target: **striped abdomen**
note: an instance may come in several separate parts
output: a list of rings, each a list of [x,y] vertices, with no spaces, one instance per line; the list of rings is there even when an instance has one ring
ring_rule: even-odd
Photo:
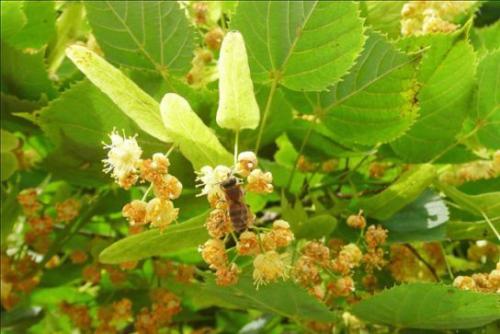
[[[243,203],[231,202],[233,203],[229,203],[229,215],[234,229],[237,233],[241,232],[247,228],[248,222],[248,210],[247,206]]]

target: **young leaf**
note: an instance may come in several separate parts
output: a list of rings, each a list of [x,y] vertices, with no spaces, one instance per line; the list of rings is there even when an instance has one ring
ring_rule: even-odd
[[[388,219],[408,204],[414,201],[433,181],[436,175],[436,169],[433,165],[427,164],[415,166],[410,170],[404,173],[399,180],[380,193],[369,198],[362,198],[357,205],[360,209],[363,209],[366,215],[380,220],[386,220]]]
[[[129,117],[136,122],[139,127],[146,132],[159,139],[166,142],[171,142],[171,138],[168,135],[163,125],[159,111],[159,104],[152,97],[147,94],[121,72],[89,49],[78,45],[73,45],[67,49],[67,55],[75,64],[87,77],[88,79],[102,91]]]
[[[176,224],[169,226],[162,234],[158,229],[154,229],[124,238],[114,243],[102,251],[99,257],[99,261],[103,263],[114,264],[130,261],[136,261],[150,257],[174,253],[184,249],[197,247],[207,240],[209,236],[204,224],[207,215],[206,213],[201,215],[193,217],[185,222]]]
[[[475,54],[469,43],[464,40],[453,42],[454,36],[443,36],[432,40],[431,48],[423,58],[418,76],[419,82],[423,85],[418,97],[420,108],[420,116],[410,130],[403,136],[391,144],[394,151],[405,160],[411,162],[426,162],[442,153],[455,142],[455,137],[462,127],[463,122],[469,110],[475,66]]]
[[[500,296],[494,293],[490,294],[466,291],[439,284],[421,283],[412,283],[414,284],[401,285],[377,294],[356,304],[352,310],[355,315],[366,321],[398,327],[424,329],[461,329],[479,327],[500,319]]]
[[[175,144],[179,145],[179,147],[184,156],[192,163],[195,169],[199,169],[206,165],[214,166],[220,164],[230,165],[232,158],[225,148],[220,143],[215,134],[202,121],[183,97],[173,93],[168,93],[163,97],[160,107],[162,120],[164,125]]]
[[[13,36],[9,36],[8,42],[17,48],[22,49],[28,48],[39,49],[48,44],[50,40],[55,34],[55,27],[56,15],[55,2],[46,0],[47,1],[27,1],[23,2],[23,9],[26,19],[26,23],[19,32],[18,32]]]
[[[299,94],[295,93],[288,94],[291,103],[300,111],[313,111],[323,119],[333,138],[339,142],[343,143],[371,145],[376,143],[390,141],[401,135],[409,129],[417,115],[417,108],[414,102],[417,87],[414,78],[414,68],[413,64],[415,57],[408,56],[399,51],[378,33],[370,33],[365,48],[356,64],[340,83],[330,88],[328,92]]]
[[[500,80],[500,50],[497,50],[484,57],[478,65],[477,78],[477,88],[474,103],[476,113],[475,118],[476,123],[480,128],[477,134],[482,144],[492,149],[500,149],[500,89],[498,89]]]
[[[244,36],[249,54],[250,64],[253,79],[257,82],[270,82],[276,79],[288,88],[295,90],[317,91],[322,90],[338,81],[348,70],[361,51],[364,41],[362,21],[359,16],[357,5],[351,2],[311,1],[245,1],[239,3],[237,11],[232,20],[231,27],[240,31]]]
[[[243,129],[254,129],[258,126],[260,117],[259,107],[256,100],[249,70],[247,55],[243,38],[239,32],[229,32],[225,35],[220,52],[220,57],[218,62],[219,80],[219,105],[216,116],[217,124],[223,128],[227,128],[236,131]]]
[[[99,44],[103,49],[108,59],[115,63],[138,68],[153,69],[163,73],[184,74],[189,69],[195,45],[194,36],[194,30],[189,24],[183,12],[176,1],[85,1],[88,18],[94,34]]]
[[[15,49],[9,45],[2,42],[1,45],[2,50],[1,55],[1,89],[3,93],[14,95],[22,99],[26,99],[35,101],[39,101],[43,98],[47,98],[51,99],[57,96],[57,90],[49,78],[44,61],[44,54],[43,50],[35,53],[28,53]]]

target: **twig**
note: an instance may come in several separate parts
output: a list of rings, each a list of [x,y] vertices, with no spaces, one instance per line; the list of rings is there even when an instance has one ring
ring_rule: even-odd
[[[423,263],[431,273],[435,280],[438,282],[440,281],[439,277],[435,269],[428,261],[424,259],[412,245],[408,243],[404,243],[403,245],[411,251],[417,259]]]

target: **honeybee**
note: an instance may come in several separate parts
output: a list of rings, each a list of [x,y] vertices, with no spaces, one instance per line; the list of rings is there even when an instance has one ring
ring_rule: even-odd
[[[231,222],[235,231],[238,233],[244,231],[248,226],[249,220],[252,216],[248,206],[244,203],[244,194],[240,184],[238,182],[237,178],[233,176],[229,176],[227,179],[221,182],[221,187],[225,195],[228,206],[228,210]]]

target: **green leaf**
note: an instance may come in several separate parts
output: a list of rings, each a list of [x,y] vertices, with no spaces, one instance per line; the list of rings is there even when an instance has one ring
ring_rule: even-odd
[[[18,33],[23,27],[26,23],[27,19],[22,9],[23,3],[20,1],[2,1],[0,3],[1,9],[0,13],[1,17],[1,36],[2,40],[7,41]]]
[[[2,188],[2,198],[0,210],[1,222],[0,226],[1,230],[1,245],[4,249],[4,244],[8,236],[11,232],[13,227],[20,212],[20,206],[17,200],[17,197],[19,189],[17,187],[13,187],[9,192],[5,192]]]
[[[117,64],[140,68],[153,69],[163,73],[184,74],[189,69],[195,45],[194,36],[194,29],[190,26],[184,13],[175,1],[104,1],[100,2],[90,1],[85,1],[89,21],[96,38],[109,60]]]
[[[416,87],[414,79],[414,57],[407,56],[398,50],[377,33],[371,33],[360,58],[349,74],[345,76],[341,82],[330,88],[328,92],[320,93],[305,93],[302,98],[297,96],[290,99],[291,103],[300,111],[312,111],[321,118],[335,140],[341,143],[372,145],[381,142],[388,142],[403,134],[412,124],[416,116],[417,107],[413,104]]]
[[[220,127],[224,128],[231,129],[237,132],[243,129],[254,129],[258,126],[260,118],[260,111],[255,97],[252,80],[251,81],[246,50],[242,35],[238,32],[228,32],[225,36],[221,46],[220,55],[218,62],[219,82],[219,105],[216,117],[217,123]]]
[[[338,223],[336,218],[330,215],[326,214],[320,214],[315,216],[311,217],[295,226],[294,231],[293,229],[294,234],[297,239],[303,238],[308,239],[319,239],[324,237],[328,237],[335,229]]]
[[[454,43],[451,36],[444,35],[432,40],[431,47],[423,58],[418,75],[418,81],[423,85],[418,95],[418,100],[420,108],[420,116],[412,127],[407,133],[392,144],[394,151],[405,160],[411,162],[426,162],[442,153],[455,142],[455,137],[462,128],[463,122],[469,111],[476,57],[472,48],[467,41],[461,40]]]
[[[245,1],[239,3],[237,11],[231,22],[231,28],[239,30],[244,36],[249,54],[250,65],[254,82],[269,82],[276,80],[289,89],[315,91],[322,90],[338,81],[349,69],[360,52],[364,42],[362,21],[359,16],[357,5],[349,2],[295,1],[282,2],[278,1]]]
[[[48,44],[50,40],[55,34],[55,29],[56,13],[54,1],[43,0],[45,1],[22,1],[23,8],[26,19],[26,23],[22,28],[22,29],[8,39],[9,44],[17,48],[24,49],[26,48],[39,49]]]
[[[280,89],[278,89],[273,96],[266,124],[261,141],[263,147],[274,142],[274,141],[288,129],[292,120],[292,109],[290,105],[284,97]],[[246,147],[250,149],[254,149],[258,135],[257,131],[245,130],[240,134],[240,141],[241,147]],[[255,90],[256,98],[260,107],[260,110],[264,110],[270,93],[270,88],[263,85],[256,85]]]
[[[435,228],[445,223],[449,218],[449,212],[443,200],[436,194],[430,190],[426,190],[417,199],[395,214],[389,219],[381,223],[391,231],[406,232],[412,232],[422,230],[426,230]]]
[[[363,320],[375,323],[407,328],[430,329],[456,329],[473,328],[485,325],[500,318],[500,296],[496,294],[490,294],[467,291],[439,284],[418,283],[399,286],[386,290],[356,304],[351,311]]]
[[[374,196],[368,198],[364,198],[359,201],[357,205],[360,209],[363,209],[366,215],[380,220],[387,220],[404,207],[415,200],[433,181],[436,175],[436,171],[435,167],[429,164],[415,166],[410,170],[404,173],[397,181],[382,192]]]
[[[500,21],[496,20],[495,22],[489,26],[484,27],[472,30],[471,39],[475,49],[477,50],[480,56],[487,53],[491,51],[495,51],[499,47],[500,43]]]
[[[442,198],[430,190],[426,190],[414,201],[395,214],[390,218],[382,223],[389,231],[389,240],[392,242],[427,241],[445,240],[447,230],[445,224],[449,218],[449,211]]]
[[[1,157],[1,179],[2,181],[6,180],[15,173],[15,172],[18,168],[18,161],[14,153],[10,152],[2,152],[0,153]]]
[[[220,164],[230,165],[232,160],[231,156],[227,151],[220,143],[211,129],[207,127],[192,109],[188,102],[182,97],[174,93],[168,93],[163,98],[160,105],[161,115],[164,125],[175,144],[179,145],[180,150],[193,165],[196,170],[206,165],[214,166]]]
[[[153,229],[134,235],[125,238],[114,243],[102,251],[99,257],[99,262],[110,264],[115,264],[130,261],[135,261],[154,256],[165,255],[171,253],[175,253],[183,249],[200,246],[210,237],[204,225],[207,214],[206,213],[190,219],[185,222],[176,224],[170,226],[162,233],[157,229]]]
[[[168,134],[163,125],[159,111],[159,104],[152,97],[147,94],[121,72],[92,51],[82,46],[74,45],[67,49],[67,55],[75,64],[87,77],[88,79],[102,91],[129,117],[136,122],[141,129],[160,140],[167,142],[172,142]]]
[[[206,284],[201,285],[198,293],[208,295],[220,304],[244,310],[255,309],[276,314],[296,320],[302,319],[313,320],[324,322],[330,322],[334,320],[334,316],[325,305],[321,303],[313,297],[304,289],[289,281],[285,282],[281,281],[263,286],[256,289],[249,274],[245,274],[240,277],[239,281],[236,285],[223,287],[217,286],[213,280],[209,280]]]
[[[0,129],[1,138],[0,147],[0,152],[4,153],[5,152],[9,152],[13,150],[18,147],[19,141],[15,135],[3,129]]]
[[[366,6],[367,15],[366,16],[366,24],[370,25],[376,30],[385,33],[392,38],[396,38],[400,36],[401,26],[400,22],[401,18],[401,12],[404,2],[373,1],[367,1],[362,3]]]
[[[480,62],[478,66],[477,77],[477,88],[474,101],[475,111],[475,119],[476,123],[480,128],[477,134],[481,143],[491,149],[500,149],[500,89],[498,89],[500,80],[500,49],[485,56]]]
[[[438,186],[443,192],[463,209],[478,216],[483,217],[483,213],[487,216],[491,218],[500,216],[500,192],[494,192],[484,193],[477,195],[468,195],[456,189],[455,187],[439,183]]]
[[[18,98],[38,101],[43,97],[51,99],[57,96],[57,91],[53,84],[50,80],[44,62],[44,54],[43,50],[35,53],[28,53],[15,49],[2,42],[1,63],[1,89],[3,93],[17,96]]]

